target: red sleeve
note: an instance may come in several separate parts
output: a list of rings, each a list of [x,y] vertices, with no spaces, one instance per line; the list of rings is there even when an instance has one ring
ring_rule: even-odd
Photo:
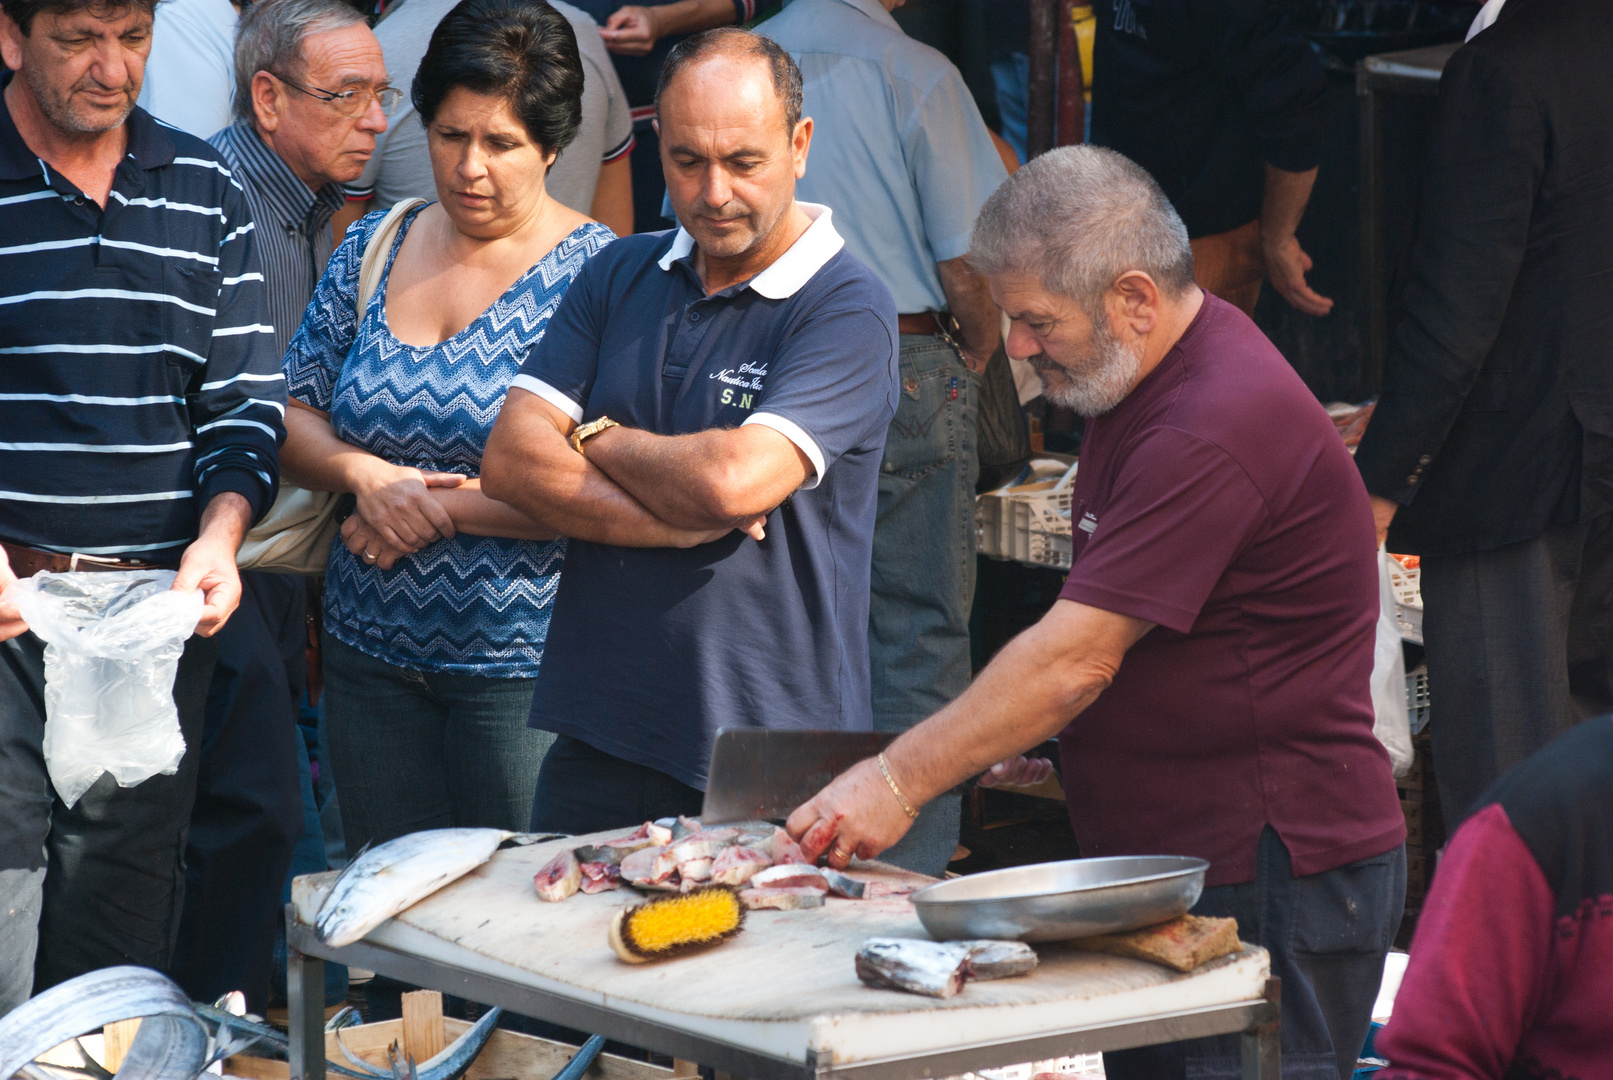
[[[1524,1033],[1532,1025],[1545,985],[1555,914],[1555,898],[1536,860],[1512,826],[1501,804],[1490,804],[1465,822],[1447,846],[1417,927],[1408,968],[1396,998],[1391,1022],[1375,1043],[1392,1065],[1376,1075],[1384,1080],[1500,1080],[1511,1066]]]
[[[1218,446],[1198,436],[1168,427],[1149,432],[1130,450],[1117,475],[1107,503],[1096,523],[1082,522],[1086,506],[1073,507],[1072,516],[1081,528],[1093,527],[1077,557],[1060,597],[1188,633],[1215,586],[1270,514],[1262,496],[1243,468]]]

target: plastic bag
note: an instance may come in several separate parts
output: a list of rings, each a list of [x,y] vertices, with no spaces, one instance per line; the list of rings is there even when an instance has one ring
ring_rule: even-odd
[[[174,571],[39,573],[8,588],[32,631],[44,641],[46,721],[42,745],[46,766],[56,793],[71,807],[105,770],[122,786],[131,787],[157,774],[174,774],[186,749],[172,692],[179,658],[203,611],[202,591],[173,592]]]
[[[1371,680],[1371,693],[1374,710],[1374,734],[1389,752],[1394,777],[1401,778],[1408,773],[1413,763],[1405,664],[1393,592],[1390,581],[1388,555],[1379,550],[1380,611],[1377,623],[1374,665]]]

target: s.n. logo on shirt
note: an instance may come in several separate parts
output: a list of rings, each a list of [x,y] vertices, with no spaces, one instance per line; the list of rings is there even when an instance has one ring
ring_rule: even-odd
[[[719,387],[717,399],[720,406],[733,406],[746,411],[753,410],[757,405],[768,370],[766,363],[758,364],[744,362],[736,368],[725,368],[710,374],[709,379],[717,381]]]

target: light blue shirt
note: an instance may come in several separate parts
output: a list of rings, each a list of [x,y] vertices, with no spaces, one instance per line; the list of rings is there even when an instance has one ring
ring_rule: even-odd
[[[151,50],[144,67],[144,76],[137,104],[159,120],[205,140],[231,124],[234,86],[234,42],[238,16],[230,0],[165,0],[155,8]]]
[[[914,313],[948,308],[935,264],[967,254],[971,231],[982,204],[1008,175],[976,105],[956,67],[941,52],[908,38],[878,0],[794,0],[778,15],[757,28],[795,57],[804,79],[804,114],[815,121],[806,175],[797,183],[796,198],[830,205],[848,250],[875,270],[889,288],[901,313]]]

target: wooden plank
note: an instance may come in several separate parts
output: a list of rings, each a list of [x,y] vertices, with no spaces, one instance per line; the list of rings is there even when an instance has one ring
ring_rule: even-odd
[[[557,1042],[500,1029],[494,1031],[481,1053],[466,1073],[466,1080],[550,1080],[574,1055],[578,1048]],[[402,1020],[341,1028],[342,1043],[360,1058],[385,1069],[387,1047],[404,1036]],[[691,1062],[687,1072],[601,1053],[587,1073],[588,1080],[684,1080],[697,1074]],[[225,1064],[225,1073],[247,1080],[290,1080],[287,1062],[243,1056],[231,1057]],[[452,1018],[442,1019],[445,1036],[451,1041],[472,1025]],[[336,1043],[335,1031],[326,1035],[327,1058],[342,1063],[347,1063]]]
[[[118,1021],[105,1025],[103,1029],[104,1045],[104,1064],[107,1070],[115,1073],[121,1066],[141,1024],[140,1017]]]
[[[432,990],[420,990],[402,993],[402,1051],[417,1063],[427,1062],[445,1047],[442,993]]]

